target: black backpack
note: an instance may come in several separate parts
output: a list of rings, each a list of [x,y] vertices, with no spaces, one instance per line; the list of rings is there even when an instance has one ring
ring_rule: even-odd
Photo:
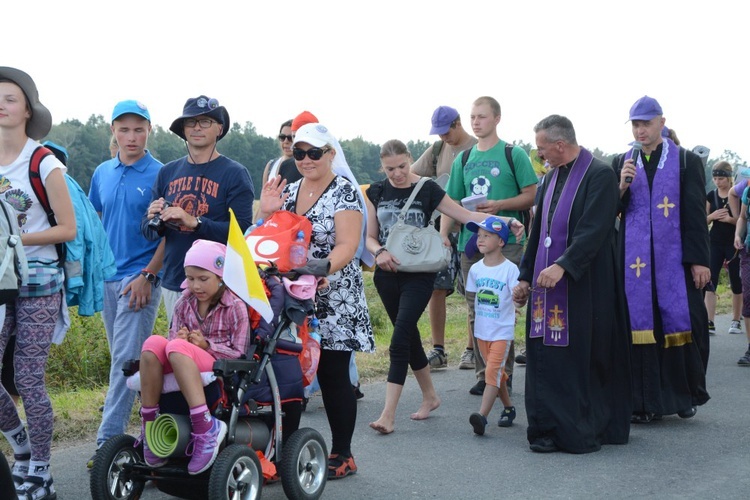
[[[511,144],[506,143],[505,148],[505,155],[518,189],[518,194],[521,194],[521,188],[517,180],[515,166],[512,157],[512,153],[514,146]],[[531,208],[524,210],[520,210],[520,221],[524,226],[527,238],[531,229],[531,222],[532,218],[531,213]],[[462,167],[465,167],[473,147],[463,151],[461,158]]]

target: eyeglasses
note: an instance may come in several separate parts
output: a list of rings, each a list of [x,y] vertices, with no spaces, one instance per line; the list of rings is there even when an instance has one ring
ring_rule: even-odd
[[[328,148],[311,148],[306,151],[299,148],[293,148],[293,156],[295,160],[302,161],[307,156],[314,161],[320,160],[324,154],[331,150]]]
[[[200,128],[205,129],[211,127],[216,121],[206,118],[197,120],[188,118],[190,119],[185,119],[183,123],[184,127],[189,128],[194,128],[196,124],[199,124]]]
[[[293,135],[289,135],[279,134],[278,139],[281,142],[287,141],[287,140],[291,142],[293,141],[294,137]]]

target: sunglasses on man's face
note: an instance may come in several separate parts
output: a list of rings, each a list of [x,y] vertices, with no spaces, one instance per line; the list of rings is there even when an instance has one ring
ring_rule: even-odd
[[[295,136],[291,135],[279,134],[278,139],[281,142],[288,141],[292,142]]]
[[[304,160],[305,156],[308,156],[311,160],[316,161],[321,159],[324,154],[328,152],[331,148],[311,148],[306,151],[302,149],[298,148],[293,148],[293,156],[296,160],[300,161]]]

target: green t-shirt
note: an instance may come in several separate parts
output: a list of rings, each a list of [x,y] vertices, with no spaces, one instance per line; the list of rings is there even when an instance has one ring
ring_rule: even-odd
[[[505,142],[500,140],[495,146],[486,151],[479,151],[476,146],[472,148],[465,166],[462,166],[462,158],[459,154],[452,164],[450,180],[446,188],[447,195],[458,202],[465,197],[478,194],[485,194],[488,200],[501,200],[516,197],[519,193],[518,185],[522,188],[536,184],[538,180],[526,152],[521,147],[513,147],[512,154],[517,182],[505,157]],[[463,226],[459,238],[458,249],[463,252],[466,244],[472,234]],[[495,215],[520,218],[520,213],[515,210],[501,210]],[[511,232],[508,242],[513,244],[517,242]]]

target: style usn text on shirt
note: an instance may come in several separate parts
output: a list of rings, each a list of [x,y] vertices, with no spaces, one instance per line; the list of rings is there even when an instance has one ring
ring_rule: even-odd
[[[198,191],[214,198],[218,198],[219,183],[205,177],[185,176],[174,179],[168,184],[167,195],[171,195],[177,192],[198,190]]]

